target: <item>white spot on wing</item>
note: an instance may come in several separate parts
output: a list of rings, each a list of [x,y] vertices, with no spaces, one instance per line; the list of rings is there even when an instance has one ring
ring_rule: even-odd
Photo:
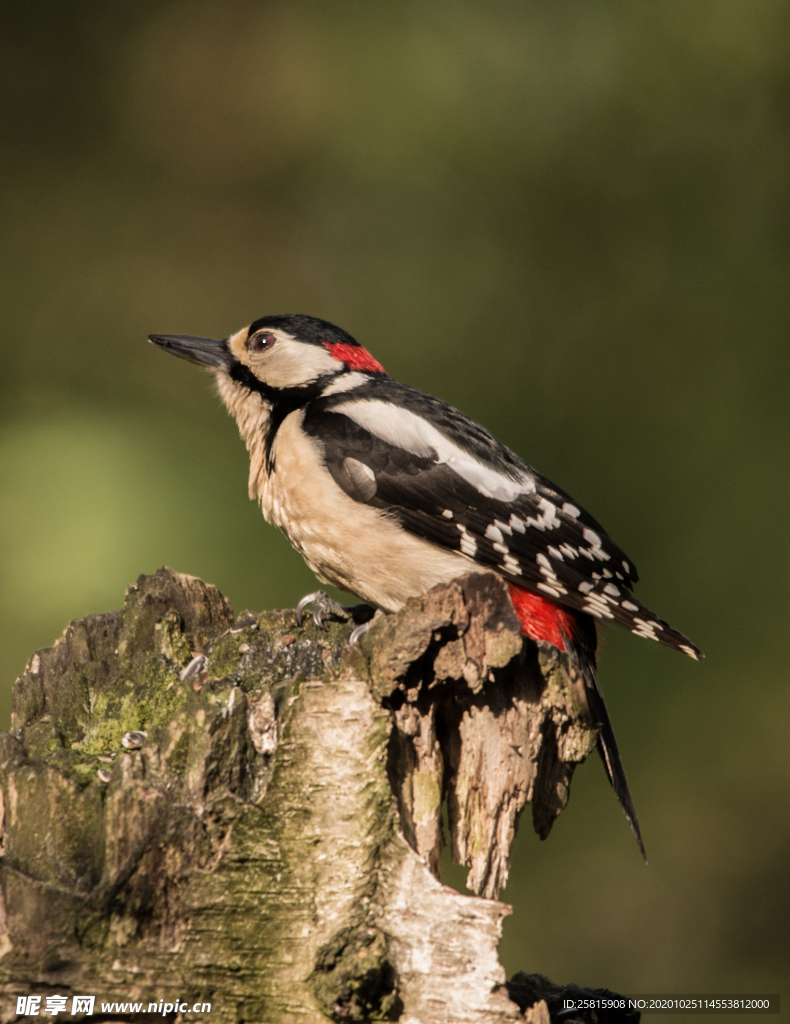
[[[477,541],[468,532],[466,527],[461,524],[457,524],[461,536],[460,547],[461,552],[471,558],[475,558],[477,554]]]
[[[571,503],[565,502],[562,507],[562,511],[568,516],[572,518],[577,518],[580,514],[580,509]]]
[[[480,461],[457,445],[431,423],[410,411],[376,399],[363,399],[338,404],[334,410],[347,416],[378,438],[423,458],[433,458],[440,464],[445,465],[486,497],[502,501],[512,501],[525,494],[533,493],[536,488],[534,480],[524,469],[515,478],[505,474]]]
[[[542,531],[553,529],[562,524],[557,515],[557,509],[555,505],[546,498],[541,498],[538,504],[540,512],[536,517],[531,516],[526,518],[524,525],[527,527],[532,527]],[[520,530],[519,526],[515,527]]]
[[[503,567],[508,572],[515,575],[522,575],[522,570],[517,560],[511,554],[505,554],[503,561]]]
[[[595,594],[591,594],[586,598],[584,610],[598,617],[605,617],[611,619],[615,617],[602,597]]]
[[[447,518],[448,519],[453,519],[453,512],[449,509],[445,509],[442,513],[443,517]]]
[[[601,539],[597,533],[589,528],[584,528],[583,535],[590,545],[590,549],[580,548],[580,552],[590,558],[596,558],[602,561],[609,561],[611,557],[602,547]]]
[[[485,534],[486,538],[492,541],[492,542],[502,544],[504,539],[502,533],[497,526],[490,524],[486,529]]]

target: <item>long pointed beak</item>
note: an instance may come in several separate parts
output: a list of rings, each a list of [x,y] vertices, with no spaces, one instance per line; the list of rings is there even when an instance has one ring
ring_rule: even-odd
[[[228,370],[231,364],[231,357],[225,341],[188,336],[150,334],[149,341],[170,353],[205,367]]]

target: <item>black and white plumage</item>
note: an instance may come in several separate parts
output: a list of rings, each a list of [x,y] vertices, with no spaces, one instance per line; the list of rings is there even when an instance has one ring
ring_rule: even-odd
[[[697,658],[700,652],[686,637],[658,618],[636,599],[631,588],[638,579],[636,568],[588,513],[464,414],[437,399],[384,377],[360,383],[353,391],[318,398],[307,406],[303,429],[322,446],[325,462],[336,483],[355,501],[365,502],[394,516],[405,529],[441,547],[457,550],[473,561],[493,569],[518,586],[537,591],[564,606],[628,628],[637,635],[658,641]]]
[[[466,572],[475,564],[490,568],[507,580],[525,635],[566,650],[585,680],[591,712],[601,725],[599,745],[611,781],[641,845],[638,822],[595,671],[595,620],[608,621],[697,658],[702,655],[690,640],[649,611],[633,594],[637,569],[586,511],[471,419],[440,400],[390,379],[376,360],[347,333],[322,320],[304,316],[264,317],[223,341],[153,334],[150,339],[165,349],[209,368],[250,452],[250,497],[257,497],[267,520],[280,527],[322,580],[337,585],[388,611],[399,609],[407,599]]]

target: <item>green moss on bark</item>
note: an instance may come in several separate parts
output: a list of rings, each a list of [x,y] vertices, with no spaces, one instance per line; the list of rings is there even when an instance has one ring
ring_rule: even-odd
[[[431,878],[441,834],[431,825],[449,789],[454,843],[466,828],[474,860],[491,859],[491,821],[464,820],[457,805],[464,787],[488,785],[484,758],[476,778],[463,772],[475,721],[502,730],[503,751],[512,748],[505,721],[518,703],[541,725],[535,736],[553,735],[562,780],[595,739],[576,720],[573,685],[561,666],[524,663],[519,629],[503,583],[489,574],[475,574],[410,604],[402,613],[377,623],[360,647],[348,648],[349,624],[297,627],[293,612],[243,613],[237,621],[217,588],[165,568],[129,587],[123,610],[72,622],[54,646],[35,655],[14,688],[13,733],[0,735],[0,772],[4,853],[0,866],[0,990],[8,1000],[26,992],[95,993],[99,1000],[211,1002],[211,1021],[317,1024],[333,1020],[388,1020],[421,1013],[430,987],[423,974],[485,949],[485,969],[430,1000],[432,1011],[444,999],[446,1021],[511,1019],[512,1003],[495,992],[503,979],[494,954],[502,906],[456,895]],[[414,747],[421,734],[436,744],[434,705],[442,707],[445,753]],[[506,869],[508,843],[484,883],[494,887]],[[550,817],[562,806],[553,790],[542,801]],[[207,659],[193,673],[183,673],[197,653]],[[415,822],[408,841],[400,835],[401,822]]]

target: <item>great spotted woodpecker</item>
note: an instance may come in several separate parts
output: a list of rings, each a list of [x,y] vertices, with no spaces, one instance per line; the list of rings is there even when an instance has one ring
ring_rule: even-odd
[[[489,568],[506,579],[524,635],[566,652],[584,680],[590,711],[600,727],[598,746],[610,780],[644,855],[638,820],[596,672],[596,620],[609,621],[699,659],[701,652],[685,637],[642,605],[631,590],[638,577],[635,567],[587,512],[470,418],[440,400],[391,379],[380,364],[346,332],[322,320],[302,315],[265,316],[222,341],[184,336],[150,335],[150,342],[213,371],[221,398],[235,418],[250,455],[249,495],[259,501],[265,518],[282,530],[320,580],[349,591],[384,611],[398,611],[408,599],[467,572],[471,563]]]

